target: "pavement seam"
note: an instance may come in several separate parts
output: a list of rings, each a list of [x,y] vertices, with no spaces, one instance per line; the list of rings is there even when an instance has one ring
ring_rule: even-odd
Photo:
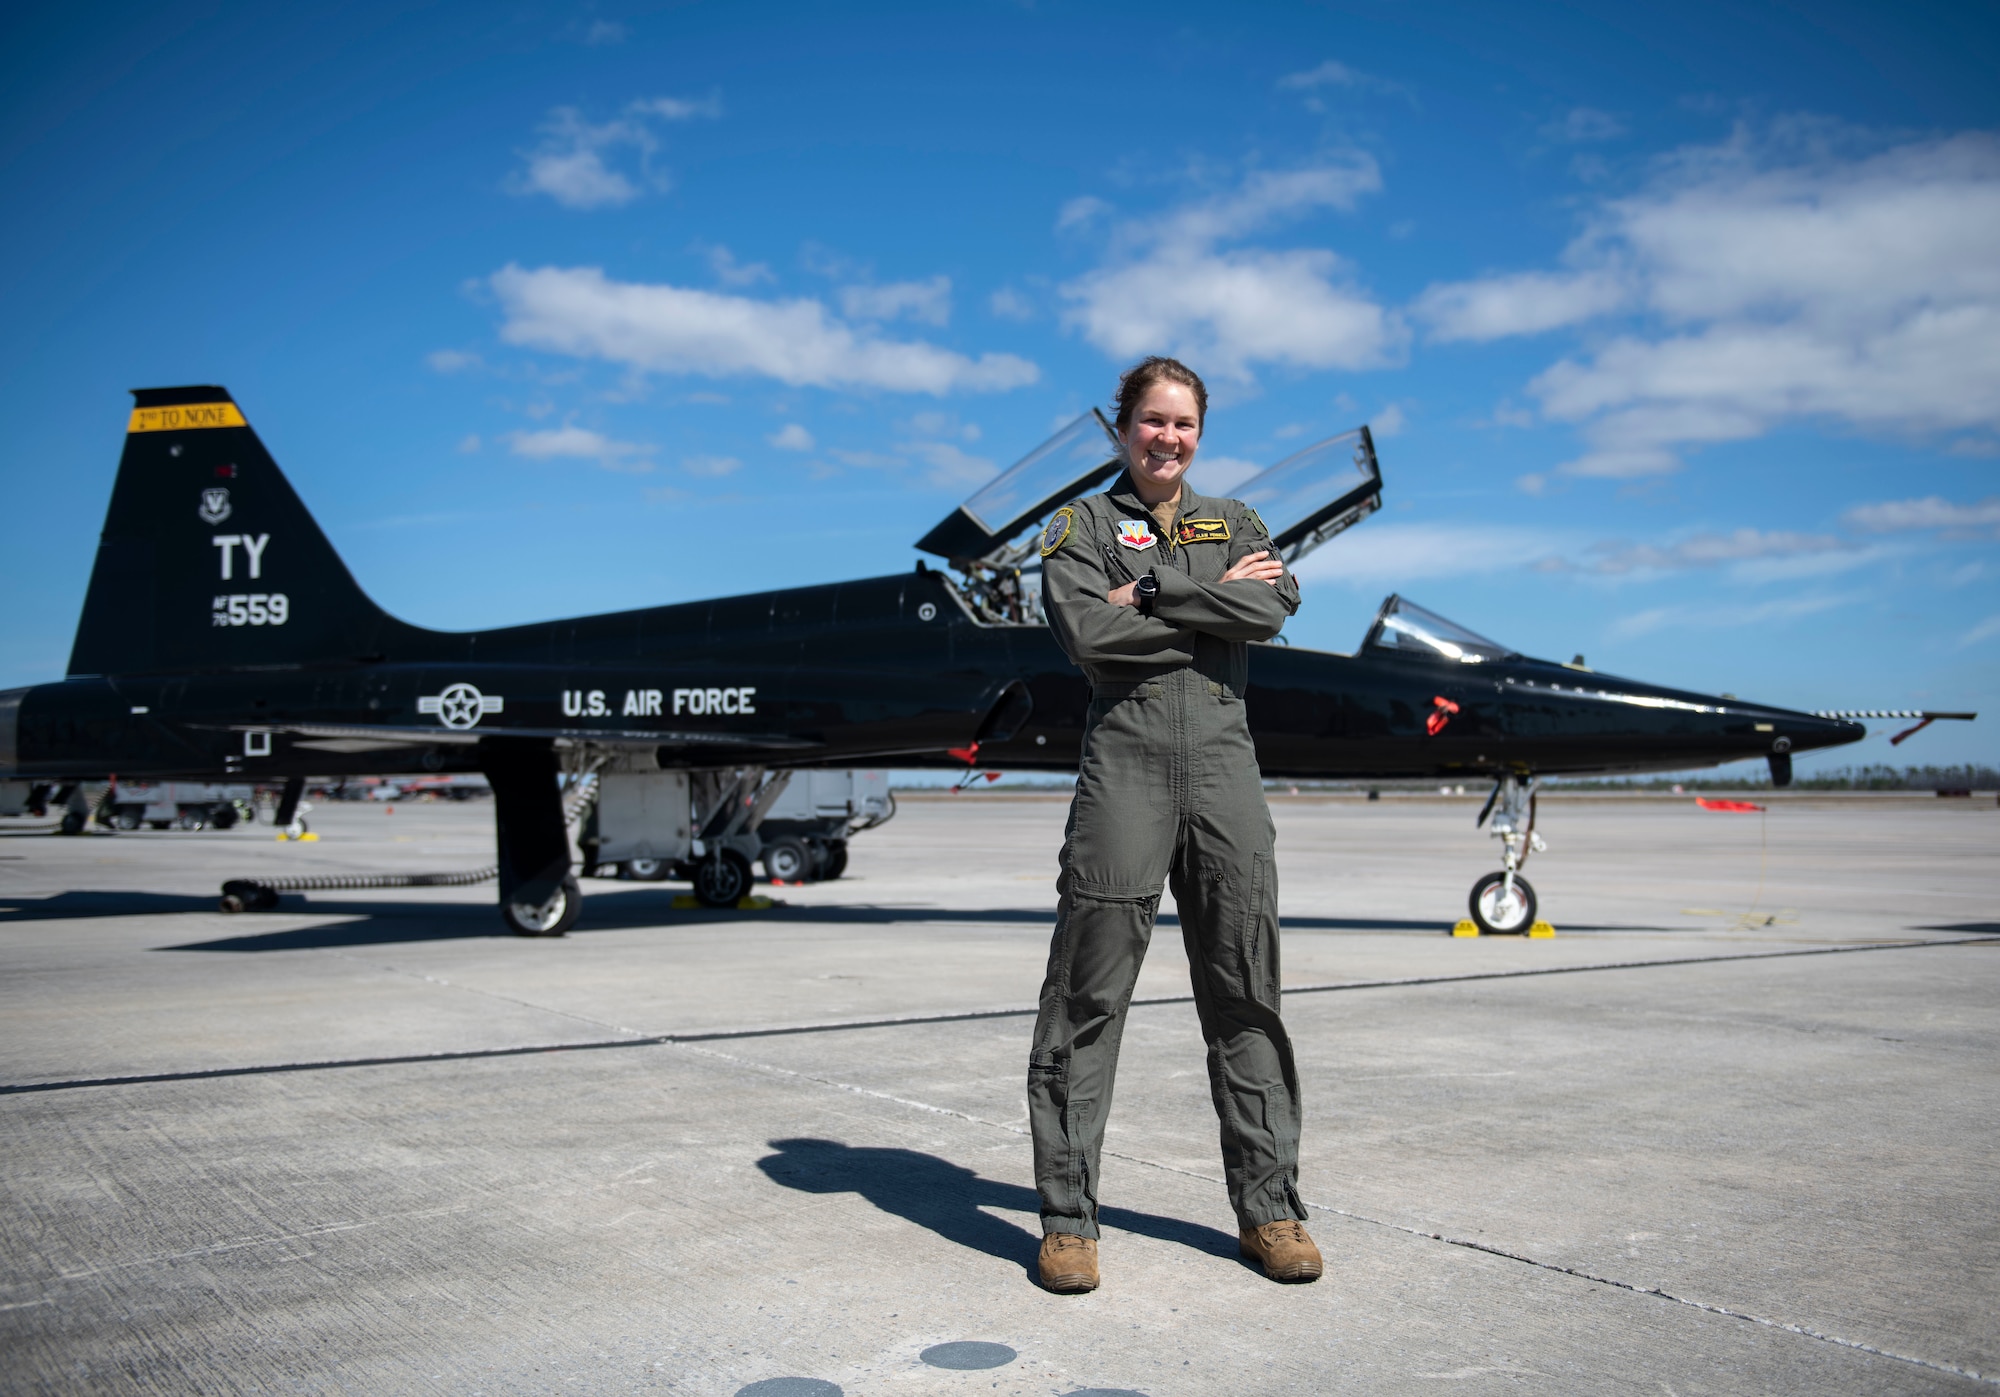
[[[1748,1313],[1674,1294],[1662,1288],[1643,1286],[1514,1252],[1485,1243],[1375,1218],[1333,1205],[1302,1199],[1307,1207],[1347,1219],[1468,1250],[1639,1295],[1654,1297],[1708,1313],[1770,1328],[1998,1387],[2000,1379],[1944,1362],[1917,1357],[1784,1321]],[[845,1092],[1028,1137],[1029,1130],[980,1116],[811,1073],[761,1062],[688,1043],[674,1044],[684,1050],[774,1076],[809,1082]],[[1102,1153],[1113,1158],[1220,1187],[1226,1185],[1222,1178],[1107,1148]]]
[[[450,1062],[561,1052],[692,1044],[1034,1016],[1036,1007],[1009,1008],[776,1027],[646,1035],[616,1039],[202,1069],[86,1079],[0,1084],[0,1096],[286,1073]],[[1412,987],[1596,972],[1952,946],[2000,943],[2000,937],[1981,936],[1780,951],[1663,959],[1300,986],[1284,989],[1285,996],[1377,989]],[[639,1035],[640,1031],[414,972],[394,971],[438,985],[561,1016],[615,1032]],[[1132,1007],[1159,1007],[1193,1003],[1191,994],[1133,999]]]

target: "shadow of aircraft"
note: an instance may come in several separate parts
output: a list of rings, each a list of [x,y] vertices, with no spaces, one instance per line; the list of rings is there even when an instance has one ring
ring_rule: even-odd
[[[767,1142],[776,1152],[757,1161],[759,1168],[777,1184],[816,1194],[855,1193],[883,1211],[915,1223],[952,1242],[1022,1268],[1033,1276],[1041,1235],[982,1211],[989,1207],[1039,1215],[1039,1201],[1034,1189],[983,1178],[971,1170],[936,1156],[903,1148],[857,1147],[826,1139],[786,1138]],[[1102,1225],[1240,1262],[1237,1238],[1221,1230],[1186,1221],[1123,1208],[1105,1207],[1099,1211]]]

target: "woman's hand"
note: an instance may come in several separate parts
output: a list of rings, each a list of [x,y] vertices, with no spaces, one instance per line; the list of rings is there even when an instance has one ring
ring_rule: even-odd
[[[1266,550],[1261,550],[1245,556],[1230,566],[1220,580],[1224,582],[1245,579],[1260,580],[1274,586],[1283,575],[1283,564]]]
[[[1136,591],[1136,581],[1111,590],[1107,595],[1108,602],[1114,606],[1138,607],[1139,602]]]

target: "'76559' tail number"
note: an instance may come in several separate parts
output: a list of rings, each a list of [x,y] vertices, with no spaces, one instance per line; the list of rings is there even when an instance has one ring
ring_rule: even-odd
[[[284,625],[289,618],[289,600],[284,593],[218,594],[213,599],[212,624],[216,626],[243,626]]]

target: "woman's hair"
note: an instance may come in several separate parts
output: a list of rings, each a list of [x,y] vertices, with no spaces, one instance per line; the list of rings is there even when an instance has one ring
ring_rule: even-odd
[[[1207,400],[1205,385],[1196,373],[1177,360],[1162,356],[1148,356],[1121,375],[1114,398],[1116,427],[1122,432],[1129,429],[1133,413],[1149,389],[1160,383],[1173,383],[1188,387],[1196,400],[1198,424],[1205,423]]]

